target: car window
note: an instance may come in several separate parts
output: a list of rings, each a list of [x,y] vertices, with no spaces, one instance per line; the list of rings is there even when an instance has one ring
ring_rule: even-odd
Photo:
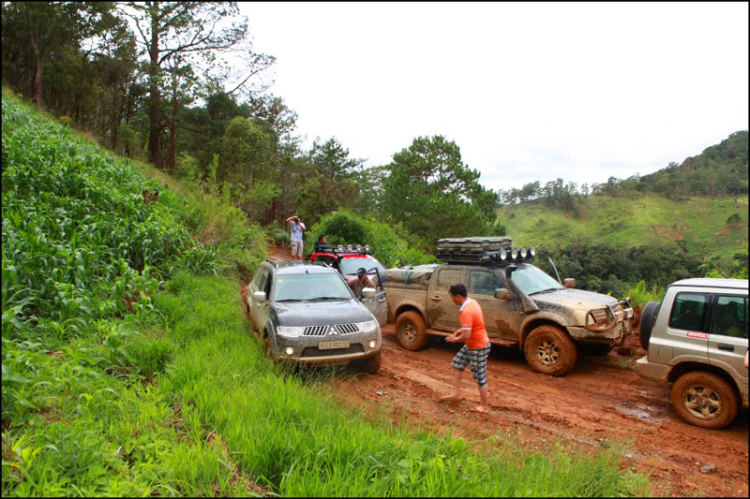
[[[735,337],[742,337],[747,338],[747,297],[719,295],[717,298],[711,332],[712,334]]]
[[[470,271],[469,288],[468,293],[494,296],[496,288],[503,288],[504,286],[498,277],[493,273],[485,271],[475,271]]]
[[[344,299],[348,300],[353,298],[351,291],[338,274],[289,274],[277,276],[275,280],[275,291],[274,300],[278,302],[281,301],[302,301],[320,299]]]
[[[437,286],[439,290],[448,291],[453,284],[464,283],[464,269],[443,269],[439,271],[438,276]]]
[[[706,332],[704,326],[704,317],[706,309],[707,297],[705,294],[693,293],[678,293],[675,299],[670,316],[670,321],[669,326],[676,329],[700,332]]]
[[[351,275],[356,274],[359,268],[364,268],[368,271],[374,267],[378,269],[382,276],[385,272],[385,267],[372,257],[368,257],[364,258],[342,258],[339,265],[341,272],[346,275]]]
[[[266,283],[269,275],[269,271],[263,267],[258,273],[255,278],[253,282],[256,291],[264,291],[266,287]]]
[[[519,265],[517,269],[512,273],[512,280],[519,289],[528,295],[549,290],[564,289],[560,283],[535,266],[526,264],[527,265]]]

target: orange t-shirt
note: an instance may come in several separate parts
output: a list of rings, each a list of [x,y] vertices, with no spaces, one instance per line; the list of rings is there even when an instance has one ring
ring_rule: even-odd
[[[489,342],[488,335],[485,326],[484,316],[480,306],[475,300],[470,300],[463,308],[460,312],[461,329],[471,329],[471,337],[464,342],[469,350],[474,350],[486,346]]]

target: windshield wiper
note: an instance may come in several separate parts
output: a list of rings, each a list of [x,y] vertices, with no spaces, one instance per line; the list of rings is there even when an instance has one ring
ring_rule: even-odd
[[[285,298],[287,299],[277,299],[276,302],[284,302],[301,301],[305,301],[301,299],[289,298]]]
[[[344,300],[349,299],[344,297],[325,296],[323,297],[318,297],[310,299],[312,300]]]
[[[553,292],[564,288],[548,288],[546,289],[534,292],[529,294],[530,295],[528,296],[537,294]]]

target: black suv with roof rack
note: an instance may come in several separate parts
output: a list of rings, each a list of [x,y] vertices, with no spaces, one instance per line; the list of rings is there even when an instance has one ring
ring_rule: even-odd
[[[377,372],[380,366],[382,341],[381,326],[385,324],[386,316],[384,292],[378,293],[374,288],[364,288],[362,299],[358,299],[337,271],[324,265],[311,262],[285,260],[264,262],[258,268],[248,288],[246,310],[256,337],[263,345],[264,355],[274,360],[283,360],[308,364],[345,364],[356,360],[369,372]]]
[[[511,238],[484,237],[486,238],[439,239],[436,256],[445,264],[391,269],[386,271],[386,290],[389,320],[396,323],[396,336],[400,345],[409,350],[418,350],[424,346],[429,335],[446,336],[459,328],[459,314],[449,295],[450,285],[465,283],[470,297],[481,305],[485,318],[485,325],[491,342],[506,347],[521,349],[533,370],[552,375],[563,375],[575,366],[579,345],[592,353],[606,353],[632,331],[633,312],[627,299],[619,301],[606,295],[575,289],[574,279],[565,279],[564,285],[530,263],[536,254],[534,247],[513,248]]]

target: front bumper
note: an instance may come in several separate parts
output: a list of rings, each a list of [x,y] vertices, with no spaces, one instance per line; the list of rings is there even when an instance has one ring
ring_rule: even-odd
[[[345,364],[353,360],[374,356],[382,348],[382,335],[379,325],[375,330],[367,333],[359,332],[344,335],[338,334],[329,334],[322,336],[301,336],[293,338],[288,338],[281,335],[276,335],[276,345],[273,346],[274,356],[279,360],[315,365],[338,364]],[[318,348],[320,343],[333,341],[346,341],[350,344],[346,348],[323,349]],[[374,340],[374,347],[369,346]],[[291,348],[291,354],[286,350]]]
[[[665,384],[669,383],[668,379],[672,366],[660,363],[650,363],[648,360],[648,355],[646,355],[636,361],[636,370],[639,376],[645,379]]]

